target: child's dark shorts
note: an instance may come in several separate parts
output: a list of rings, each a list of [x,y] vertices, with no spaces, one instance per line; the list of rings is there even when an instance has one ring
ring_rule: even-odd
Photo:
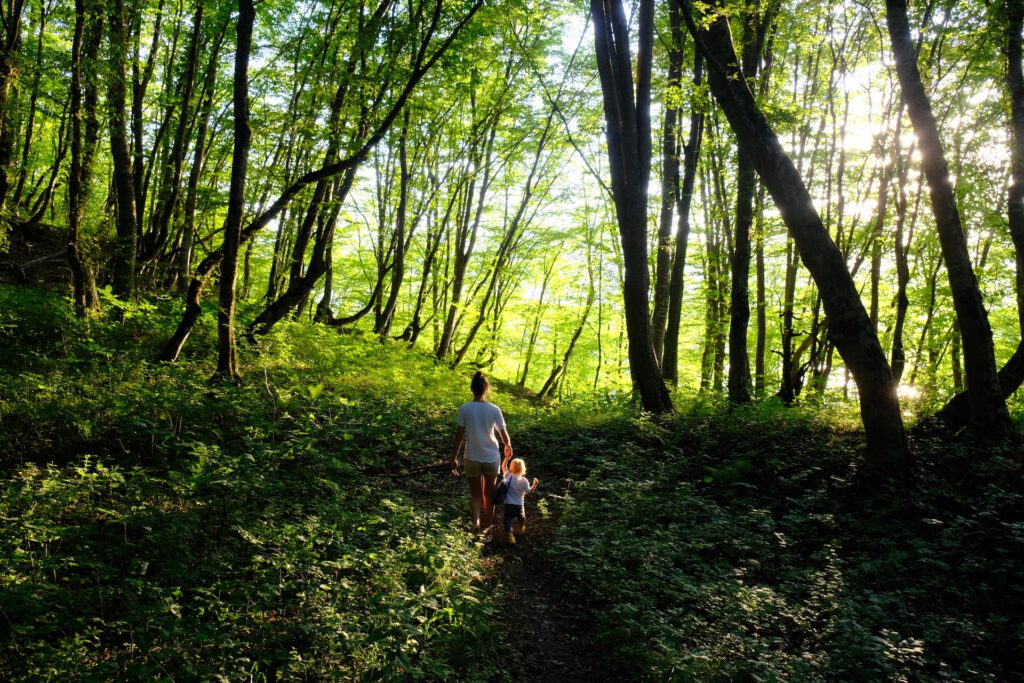
[[[526,520],[524,504],[504,504],[504,528],[506,532],[511,531],[514,520],[519,520],[524,523]]]

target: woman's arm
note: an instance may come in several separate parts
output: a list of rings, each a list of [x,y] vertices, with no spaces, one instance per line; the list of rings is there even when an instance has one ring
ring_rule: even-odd
[[[506,451],[506,459],[510,459],[512,455],[512,448],[509,435],[507,430],[505,427],[501,427],[498,431],[499,438],[505,447]]]
[[[451,457],[451,472],[453,476],[459,476],[458,456],[462,446],[465,441],[465,428],[462,426],[458,426],[453,442]]]

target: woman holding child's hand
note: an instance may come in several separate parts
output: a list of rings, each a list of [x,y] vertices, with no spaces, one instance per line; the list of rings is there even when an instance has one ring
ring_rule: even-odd
[[[475,399],[460,406],[457,417],[457,429],[453,443],[451,458],[451,471],[453,476],[459,476],[458,455],[464,443],[466,447],[464,466],[470,490],[470,507],[474,531],[478,533],[492,524],[494,512],[491,497],[500,469],[501,456],[499,438],[509,458],[513,452],[503,416],[499,408],[486,400],[490,387],[488,379],[478,370],[471,382],[471,389]]]

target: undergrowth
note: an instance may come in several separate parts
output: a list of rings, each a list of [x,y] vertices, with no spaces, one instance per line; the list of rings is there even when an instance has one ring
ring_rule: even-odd
[[[480,544],[464,531],[462,486],[439,471],[406,478],[401,474],[446,458],[456,409],[469,381],[453,382],[452,372],[412,353],[307,325],[284,325],[255,349],[243,349],[245,381],[238,385],[211,383],[212,348],[209,317],[189,344],[193,354],[174,365],[150,362],[173,320],[174,304],[138,304],[84,324],[67,314],[67,302],[44,291],[0,288],[0,563],[0,680],[190,678],[320,679],[469,678],[488,680],[500,672],[491,664],[499,644],[490,617],[494,609],[481,588]]]
[[[70,315],[68,301],[43,290],[0,288],[0,680],[407,680],[502,680],[512,676],[501,664],[517,637],[499,628],[503,594],[486,568],[484,546],[466,532],[464,484],[449,477],[445,468],[456,407],[467,398],[469,371],[454,373],[423,354],[306,324],[282,324],[255,347],[242,346],[243,383],[213,384],[213,313],[205,315],[178,364],[151,361],[176,320],[177,302],[105,303],[107,313],[84,323]],[[897,487],[870,486],[856,477],[862,443],[846,404],[784,409],[771,402],[734,412],[715,402],[690,401],[672,418],[643,417],[621,399],[585,396],[552,408],[498,382],[494,398],[507,416],[516,450],[542,480],[539,514],[557,510],[560,522],[548,556],[561,575],[554,608],[578,620],[578,634],[600,679],[704,681],[1021,680],[1024,531],[1020,454],[921,432],[911,444],[919,463],[912,481]]]
[[[616,452],[596,455],[588,477],[573,487],[551,555],[570,577],[566,583],[576,602],[591,605],[596,657],[610,679],[701,681],[1022,681],[1024,590],[1024,497],[1018,488],[1024,469],[1015,447],[981,449],[921,435],[911,446],[921,462],[913,482],[891,488],[857,480],[855,474],[861,442],[800,411],[783,411],[770,406],[726,412],[698,405],[666,421],[636,423],[639,439]]]

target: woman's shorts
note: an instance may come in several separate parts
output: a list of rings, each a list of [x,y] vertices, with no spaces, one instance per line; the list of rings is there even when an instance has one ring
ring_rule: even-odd
[[[482,462],[466,459],[464,462],[465,473],[467,477],[491,476],[495,476],[499,475],[500,465],[499,461],[487,462]]]

